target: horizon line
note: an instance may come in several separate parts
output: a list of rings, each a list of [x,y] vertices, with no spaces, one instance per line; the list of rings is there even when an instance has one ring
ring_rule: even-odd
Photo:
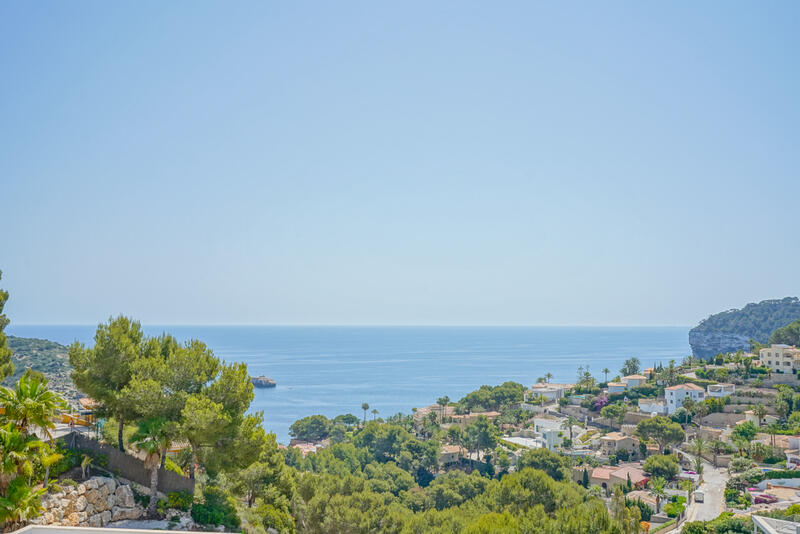
[[[385,327],[447,328],[582,328],[692,328],[692,325],[668,324],[536,324],[506,323],[490,324],[482,323],[448,324],[388,323],[255,323],[146,323],[142,321],[137,321],[143,326],[186,327],[316,327],[358,328]],[[16,326],[48,326],[65,327],[69,326],[78,327],[95,326],[102,323],[19,323],[15,322],[7,325],[7,329]]]

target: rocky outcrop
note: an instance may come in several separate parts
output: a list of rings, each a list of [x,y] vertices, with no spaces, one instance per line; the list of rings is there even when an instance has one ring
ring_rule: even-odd
[[[761,343],[766,343],[774,331],[800,318],[800,300],[796,297],[787,297],[782,299],[765,300],[757,303],[750,303],[740,309],[733,309],[710,315],[689,332],[689,343],[695,356],[708,359],[720,353],[734,352],[749,349],[751,339]]]
[[[266,377],[262,375],[257,377],[251,377],[251,381],[255,387],[260,388],[267,388],[276,387],[276,383],[274,379]]]
[[[745,335],[728,333],[691,330],[689,333],[689,343],[695,356],[700,358],[709,359],[721,353],[735,352],[741,350],[745,351],[749,349],[749,337]]]
[[[93,477],[85,482],[62,492],[49,494],[42,498],[43,515],[30,522],[34,524],[49,525],[103,527],[113,521],[141,518],[144,512],[143,508],[135,503],[133,492],[129,485],[120,485],[112,477]]]

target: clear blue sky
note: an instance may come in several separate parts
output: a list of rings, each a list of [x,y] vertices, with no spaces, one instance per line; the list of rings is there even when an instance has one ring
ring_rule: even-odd
[[[96,323],[122,311],[149,323],[378,324],[691,325],[708,314],[756,300],[800,294],[800,65],[800,3],[794,2],[277,2],[5,2],[0,3],[0,269],[11,298],[5,310],[16,323]]]

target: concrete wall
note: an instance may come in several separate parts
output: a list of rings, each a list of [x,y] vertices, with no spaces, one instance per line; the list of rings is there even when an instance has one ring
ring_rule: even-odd
[[[150,472],[144,466],[144,462],[133,456],[126,454],[114,447],[107,445],[74,432],[59,439],[69,448],[89,450],[94,453],[107,455],[109,460],[108,468],[111,472],[116,473],[123,477],[148,487],[150,483]],[[178,491],[186,491],[194,494],[194,481],[177,473],[159,468],[158,490],[164,493]]]

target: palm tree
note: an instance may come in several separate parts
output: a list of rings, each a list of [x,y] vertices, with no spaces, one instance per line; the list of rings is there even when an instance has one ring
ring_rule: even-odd
[[[0,523],[10,524],[11,530],[15,529],[25,522],[41,515],[42,508],[41,497],[48,491],[44,488],[34,489],[27,484],[24,478],[20,477],[13,480],[7,488],[5,497],[0,497]]]
[[[694,440],[689,443],[689,451],[697,456],[701,456],[707,452],[710,446],[710,444],[705,439],[698,435]]]
[[[361,407],[364,413],[363,422],[365,425],[366,419],[366,414],[370,407],[368,403],[364,402],[365,403],[362,403]]]
[[[785,419],[789,411],[789,407],[788,403],[784,401],[779,401],[775,408],[778,415],[782,420]]]
[[[380,412],[376,409],[372,409],[371,413],[373,414],[373,421],[375,420],[377,415]]]
[[[714,467],[717,467],[717,456],[722,452],[726,450],[727,448],[723,442],[719,440],[716,440],[711,443],[711,450],[713,454]]]
[[[667,482],[664,478],[660,477],[655,477],[650,480],[648,484],[651,491],[656,498],[656,513],[660,512],[660,505],[661,499],[666,496],[664,489]]]
[[[771,437],[771,446],[775,448],[775,436],[781,429],[781,425],[775,422],[773,422],[767,426],[767,430]]]
[[[444,410],[448,404],[449,404],[450,400],[449,396],[444,396],[437,399],[437,403],[440,407],[440,413],[442,421],[443,421],[444,417]]]
[[[49,484],[50,467],[62,459],[63,455],[59,453],[52,447],[48,445],[44,445],[41,449],[41,454],[39,460],[44,467],[45,471],[43,482],[43,487],[47,488]]]
[[[568,429],[570,442],[574,441],[573,440],[573,426],[580,422],[575,417],[570,415],[566,419],[562,424],[561,427],[562,428]]]
[[[610,371],[607,367],[602,370],[602,371],[604,375],[604,381],[608,383],[608,379],[607,378]]]
[[[547,382],[549,383],[550,381],[553,377],[552,373],[549,372],[545,374],[546,383]]]
[[[28,371],[18,381],[14,389],[0,388],[0,404],[5,410],[4,420],[13,423],[19,431],[26,435],[37,429],[41,430],[50,441],[52,441],[51,430],[56,427],[52,420],[61,410],[66,408],[66,404],[62,398],[48,388],[48,382],[42,375]]]
[[[754,414],[758,421],[758,426],[760,427],[764,418],[766,417],[767,413],[767,408],[762,404],[760,403],[752,408]]]
[[[702,424],[702,418],[708,414],[709,410],[708,405],[704,402],[697,402],[694,407],[694,412],[698,419],[698,425]]]
[[[28,436],[19,431],[12,422],[0,428],[0,496],[5,495],[12,481],[18,478],[25,479],[33,474],[34,464],[41,442],[32,436]]]
[[[162,419],[152,419],[141,422],[136,432],[132,437],[134,447],[146,453],[144,464],[146,469],[150,470],[150,498],[146,512],[149,517],[155,517],[157,504],[158,474],[162,454],[165,455],[170,443],[170,434],[169,423]]]
[[[688,427],[688,422],[690,413],[695,403],[689,396],[683,398],[682,405],[686,411],[685,422],[685,427],[689,428]]]
[[[90,475],[90,470],[93,462],[93,458],[88,454],[83,454],[80,465],[81,470],[81,474],[82,480],[86,480],[88,475]]]

